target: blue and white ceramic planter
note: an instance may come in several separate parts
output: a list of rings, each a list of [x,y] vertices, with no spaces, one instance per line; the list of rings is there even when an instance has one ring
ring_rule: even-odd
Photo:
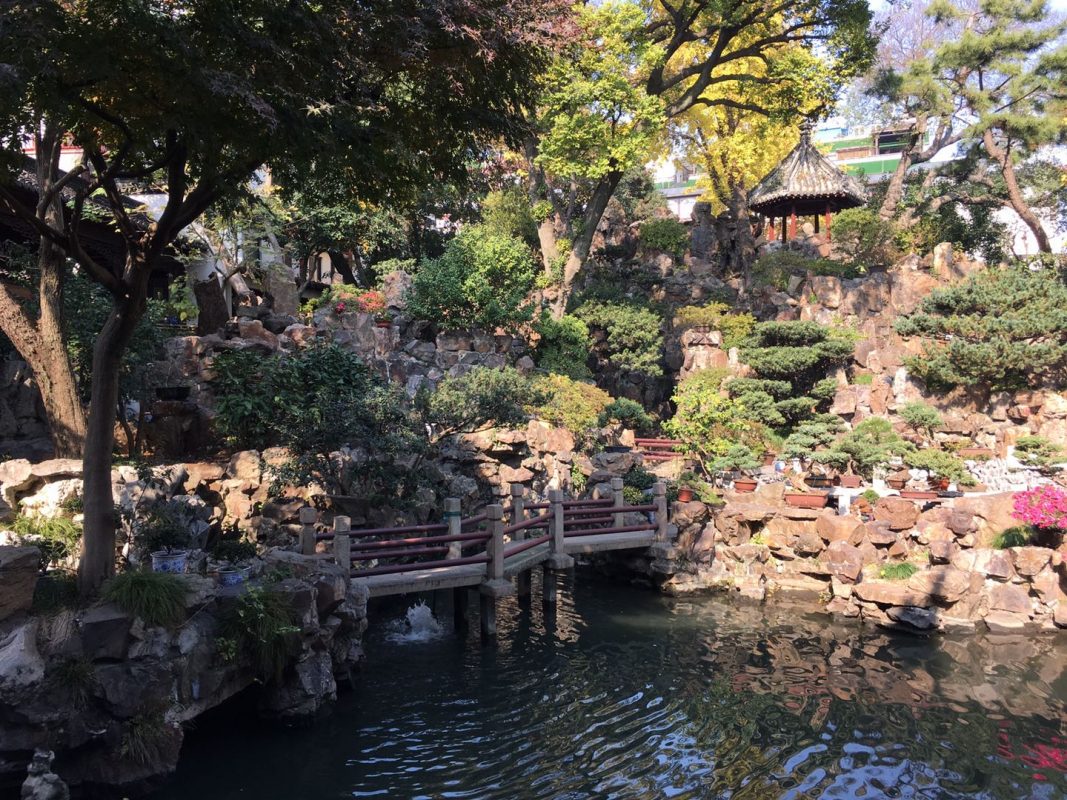
[[[186,570],[188,555],[187,551],[172,552],[164,551],[151,552],[152,572],[175,574],[183,574]]]
[[[219,585],[223,587],[229,587],[238,585],[244,582],[245,577],[240,569],[230,567],[228,568],[222,568],[218,570],[218,577]]]

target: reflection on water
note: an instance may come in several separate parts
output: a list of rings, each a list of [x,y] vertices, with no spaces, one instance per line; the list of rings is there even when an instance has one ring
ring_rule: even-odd
[[[737,605],[721,597],[675,600],[582,577],[560,590],[557,614],[545,616],[537,589],[530,605],[509,601],[501,613],[499,643],[488,649],[454,635],[415,642],[392,636],[385,620],[369,633],[367,666],[355,691],[342,696],[332,715],[310,728],[283,731],[247,722],[211,723],[190,734],[177,777],[159,796],[166,798],[469,798],[913,798],[1067,798],[1067,643],[1063,639],[1001,636],[918,640],[867,628],[841,626],[799,609]]]

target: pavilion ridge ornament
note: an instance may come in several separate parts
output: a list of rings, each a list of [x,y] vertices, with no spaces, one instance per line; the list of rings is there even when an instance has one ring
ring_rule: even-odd
[[[772,171],[765,176],[749,194],[749,206],[751,210],[768,218],[768,240],[774,237],[773,219],[782,218],[782,241],[795,238],[797,231],[797,216],[814,216],[816,233],[819,229],[819,214],[823,215],[828,239],[830,227],[830,215],[841,210],[862,206],[866,201],[866,190],[858,180],[840,170],[816,149],[811,140],[812,123],[808,120],[802,125],[800,142]]]

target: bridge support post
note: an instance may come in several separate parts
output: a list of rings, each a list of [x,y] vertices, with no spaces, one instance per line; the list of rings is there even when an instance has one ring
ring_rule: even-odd
[[[543,569],[542,591],[543,595],[543,602],[545,606],[554,607],[557,601],[558,593],[558,576],[556,571],[551,568],[546,564]]]
[[[514,594],[514,587],[504,576],[503,507],[499,504],[489,505],[486,512],[488,519],[490,535],[486,551],[488,558],[486,579],[480,586],[480,612],[481,632],[484,638],[490,638],[496,635],[496,621],[497,599]]]
[[[460,535],[462,529],[461,508],[461,501],[457,498],[446,498],[444,515],[448,528],[447,532],[448,536],[456,536]],[[462,554],[462,543],[458,541],[454,541],[449,543],[447,558],[452,559],[460,558]]]
[[[469,596],[467,587],[458,587],[453,590],[453,619],[454,631],[461,634],[467,630],[467,617]]]
[[[611,485],[613,501],[613,506],[619,508],[625,505],[624,492],[624,480],[620,477],[615,477],[611,479]],[[613,527],[623,527],[625,524],[625,514],[617,512],[613,514]]]
[[[334,538],[333,547],[334,560],[341,569],[346,579],[351,577],[351,519],[347,516],[336,516],[333,521]]]
[[[511,524],[514,525],[526,521],[525,504],[525,486],[515,483],[510,486],[511,502]],[[524,570],[516,575],[516,589],[519,597],[529,597],[531,593],[531,570]],[[526,531],[522,530],[513,534],[513,541],[521,541],[526,539]]]
[[[302,525],[299,536],[299,545],[301,554],[306,555],[314,555],[316,546],[315,533],[315,524],[318,517],[318,513],[313,507],[305,506],[299,510],[299,520]]]
[[[565,553],[564,521],[563,492],[553,489],[549,494],[551,515],[550,521],[550,554],[546,563],[549,568],[557,570],[564,570],[574,568],[574,558]]]
[[[669,524],[668,509],[665,484],[661,482],[657,482],[653,487],[653,496],[656,507],[655,515],[656,517],[656,542],[664,544],[669,543]]]

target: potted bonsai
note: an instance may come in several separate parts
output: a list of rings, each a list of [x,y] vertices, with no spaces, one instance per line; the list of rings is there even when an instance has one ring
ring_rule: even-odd
[[[785,493],[784,497],[787,504],[795,507],[802,508],[817,509],[826,507],[829,500],[829,494],[825,492],[803,491],[794,488],[794,491]]]
[[[975,481],[960,458],[943,450],[923,449],[908,453],[905,457],[906,464],[911,468],[924,470],[929,473],[929,487],[928,491],[901,490],[901,496],[919,500],[937,499],[938,493],[948,490],[950,484],[961,486],[973,485]]]
[[[680,474],[678,481],[678,502],[690,502],[696,499],[696,492],[701,482],[694,472],[686,471]]]
[[[605,452],[629,452],[632,448],[628,445],[622,444],[623,431],[631,430],[639,434],[648,430],[652,427],[653,421],[651,417],[638,402],[625,398],[617,398],[607,405],[599,415],[598,424],[609,433],[611,444],[605,447]]]
[[[710,471],[730,474],[733,479],[733,487],[735,491],[746,493],[754,491],[757,485],[757,481],[746,473],[760,468],[760,461],[748,446],[741,444],[730,445],[726,453],[712,460],[708,465]]]
[[[157,507],[151,510],[140,526],[140,534],[143,539],[145,547],[150,555],[153,572],[180,574],[185,572],[188,558],[189,531],[176,513],[164,507]]]
[[[376,326],[380,328],[390,328],[392,325],[392,313],[388,310],[383,310],[375,313],[375,318]]]
[[[215,546],[212,551],[213,558],[220,563],[217,572],[219,584],[224,587],[241,584],[248,579],[251,567],[247,564],[256,554],[256,545],[252,542],[240,539],[222,538]]]

